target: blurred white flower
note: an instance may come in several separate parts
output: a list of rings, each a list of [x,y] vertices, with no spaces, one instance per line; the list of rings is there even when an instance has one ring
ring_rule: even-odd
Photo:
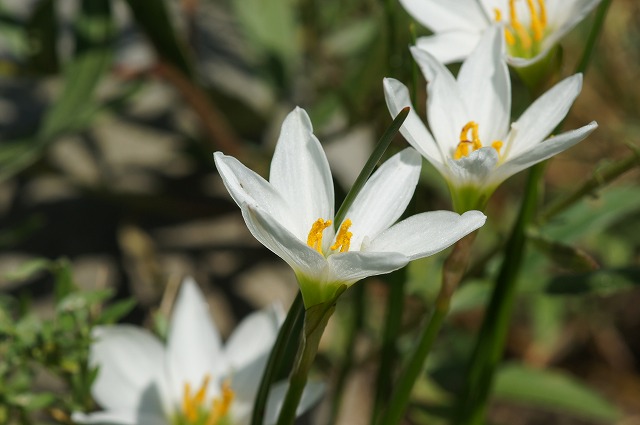
[[[92,364],[99,366],[98,376],[92,388],[93,397],[105,410],[87,414],[75,413],[72,420],[85,424],[132,425],[242,425],[248,423],[267,357],[274,342],[281,322],[282,313],[274,309],[253,313],[240,323],[223,348],[219,333],[210,318],[205,299],[194,281],[189,278],[183,282],[171,319],[166,348],[158,338],[146,330],[135,326],[121,325],[95,328],[95,341],[91,347],[90,358]],[[275,384],[270,394],[265,423],[274,424],[288,384]],[[309,383],[298,411],[304,411],[318,400],[323,390],[319,383]]]
[[[509,62],[514,66],[525,67],[542,59],[553,46],[583,19],[601,0],[400,0],[405,9],[421,24],[433,31],[434,35],[418,38],[416,46],[427,51],[444,64],[460,61],[469,56],[486,30],[494,24],[504,23],[504,35],[508,45]]]
[[[420,155],[412,148],[405,149],[384,163],[369,179],[347,212],[336,233],[332,224],[334,217],[334,191],[332,177],[324,151],[313,133],[311,122],[303,109],[297,108],[285,119],[272,161],[269,182],[233,158],[216,151],[214,156],[216,165],[226,187],[240,208],[249,230],[258,240],[288,263],[297,275],[306,308],[331,300],[342,285],[350,285],[366,277],[390,272],[404,266],[411,260],[434,254],[446,248],[484,224],[486,217],[480,211],[470,211],[461,215],[446,210],[418,214],[396,223],[409,203],[418,181],[421,165]]]
[[[581,90],[583,75],[577,74],[563,80],[533,102],[517,121],[509,125],[511,108],[511,88],[508,70],[503,58],[503,39],[497,27],[486,32],[478,46],[462,65],[457,78],[436,58],[420,49],[412,48],[412,53],[428,82],[427,116],[431,132],[426,127],[415,112],[410,113],[401,129],[403,135],[447,180],[456,210],[481,209],[498,185],[512,175],[569,148],[582,140],[598,126],[594,121],[579,129],[546,138],[564,118]],[[394,116],[411,102],[407,88],[397,80],[386,78],[384,82],[385,95],[390,114]]]

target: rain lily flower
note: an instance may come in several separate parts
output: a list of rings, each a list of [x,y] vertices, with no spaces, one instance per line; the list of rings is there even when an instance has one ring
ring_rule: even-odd
[[[504,24],[504,36],[507,43],[510,64],[519,67],[528,66],[544,58],[553,46],[572,29],[598,4],[600,0],[400,0],[405,9],[420,23],[434,32],[432,36],[422,37],[417,40],[416,46],[427,51],[445,64],[460,61],[469,56],[486,30],[496,24]]]
[[[334,187],[326,156],[313,131],[309,118],[303,109],[297,108],[285,118],[272,161],[269,182],[264,179],[232,157],[216,152],[214,156],[216,165],[226,187],[240,208],[249,230],[260,242],[288,263],[297,275],[306,308],[332,300],[340,289],[366,277],[390,272],[404,266],[411,260],[431,255],[446,248],[484,224],[486,218],[480,211],[469,211],[462,215],[447,211],[440,211],[418,214],[396,223],[410,201],[418,181],[421,165],[420,155],[412,148],[405,149],[384,163],[369,179],[335,231],[332,222],[334,218]]]
[[[571,147],[589,135],[598,125],[594,122],[578,129],[546,138],[566,115],[581,89],[583,75],[577,74],[562,81],[541,96],[510,127],[511,89],[508,70],[503,58],[504,41],[497,27],[486,32],[478,46],[463,64],[456,79],[444,65],[431,55],[413,47],[412,52],[428,82],[427,116],[431,131],[429,132],[416,113],[412,111],[401,128],[402,134],[447,180],[453,199],[455,210],[482,209],[489,197],[498,185],[512,175]],[[411,103],[407,88],[397,80],[386,78],[383,83],[387,105],[392,116]]]
[[[283,314],[274,309],[253,313],[240,323],[223,348],[220,336],[209,316],[205,299],[193,279],[186,279],[181,288],[170,323],[167,347],[151,333],[139,327],[122,325],[95,328],[95,342],[91,345],[90,357],[92,364],[99,366],[99,372],[92,389],[93,398],[106,410],[87,414],[74,413],[73,418],[76,423],[119,425],[240,425],[248,423],[266,359],[275,340]],[[286,389],[285,383],[275,385],[271,391],[265,424],[274,424]],[[307,409],[322,394],[322,386],[312,383],[306,388],[299,411]]]

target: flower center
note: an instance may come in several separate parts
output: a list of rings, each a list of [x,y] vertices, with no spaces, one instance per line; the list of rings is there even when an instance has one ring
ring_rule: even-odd
[[[229,423],[228,414],[235,395],[227,379],[221,384],[221,394],[209,403],[207,403],[207,390],[210,379],[210,375],[206,375],[197,391],[193,392],[190,383],[185,383],[181,409],[175,419],[175,425],[225,425]]]
[[[332,224],[332,220],[325,220],[320,218],[314,222],[308,235],[307,241],[307,245],[324,255],[322,249],[322,245],[323,231]],[[336,234],[335,243],[329,248],[332,250],[339,250],[339,252],[346,252],[349,250],[352,233],[348,231],[352,224],[351,220],[347,218],[341,225],[337,235]]]
[[[462,127],[460,135],[460,140],[453,155],[454,159],[458,160],[469,155],[470,153],[483,147],[479,137],[478,126],[477,122],[470,121]],[[502,146],[503,142],[499,140],[494,140],[491,145],[499,154]],[[469,140],[469,133],[471,133],[471,137]]]
[[[527,57],[527,58],[535,56],[540,51],[540,45],[547,27],[547,20],[545,0],[536,0],[535,5],[533,0],[525,0],[531,18],[529,27],[525,27],[519,19],[516,9],[516,0],[509,0],[509,19],[508,26],[505,27],[505,37],[510,53],[516,56]],[[496,22],[502,22],[502,11],[496,7],[494,10]]]

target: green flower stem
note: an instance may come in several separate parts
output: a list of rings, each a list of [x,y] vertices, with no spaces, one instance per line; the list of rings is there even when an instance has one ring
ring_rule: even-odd
[[[469,261],[471,248],[478,232],[473,232],[457,242],[443,266],[442,284],[430,318],[423,330],[418,343],[405,369],[399,379],[388,409],[380,421],[380,425],[396,425],[400,423],[410,399],[411,392],[416,381],[421,374],[424,363],[449,311],[451,298],[464,274]]]
[[[496,281],[496,285],[482,324],[471,359],[466,385],[459,399],[458,416],[455,423],[462,425],[478,425],[484,423],[484,416],[494,374],[502,355],[515,297],[516,281],[524,253],[526,238],[526,227],[531,222],[537,205],[539,181],[544,171],[544,162],[531,167],[528,177],[524,199],[517,219],[504,251],[505,255],[502,266]]]
[[[611,0],[604,0],[599,4],[589,35],[585,44],[586,45],[580,60],[576,68],[576,73],[580,72],[585,73],[592,58],[592,55],[606,17]]]
[[[380,356],[380,362],[376,382],[376,392],[371,421],[372,425],[376,423],[387,405],[391,395],[392,389],[392,378],[398,356],[397,341],[397,337],[400,331],[404,306],[404,298],[406,278],[406,267],[393,273],[388,281],[389,289],[389,295],[387,301],[387,309]]]
[[[296,417],[296,412],[307,382],[309,372],[317,353],[320,340],[326,326],[335,309],[335,303],[338,298],[347,287],[343,285],[337,292],[336,296],[330,301],[312,306],[306,310],[304,321],[303,334],[300,341],[296,358],[289,380],[289,386],[278,418],[277,425],[293,425]]]
[[[269,393],[272,385],[278,379],[278,372],[282,370],[284,365],[287,352],[293,351],[290,347],[298,338],[304,318],[304,306],[302,296],[299,291],[296,297],[279,332],[267,362],[260,384],[254,404],[253,413],[251,421],[251,425],[263,425]]]
[[[635,167],[640,167],[640,148],[636,147],[630,146],[633,152],[630,156],[611,165],[600,171],[595,173],[575,191],[567,196],[558,200],[550,205],[537,217],[536,222],[537,226],[542,226],[555,216],[564,211],[581,199],[614,180],[626,172]]]
[[[363,324],[365,299],[365,285],[360,284],[354,286],[352,290],[352,314],[350,326],[347,335],[346,340],[347,344],[344,350],[344,358],[339,371],[332,397],[332,409],[329,424],[335,424],[338,417],[348,376],[354,362],[355,345],[358,334],[362,328]]]

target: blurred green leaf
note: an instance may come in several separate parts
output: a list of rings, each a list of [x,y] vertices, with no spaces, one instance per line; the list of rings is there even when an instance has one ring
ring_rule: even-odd
[[[555,295],[576,295],[593,293],[601,295],[605,295],[636,287],[640,284],[640,268],[636,267],[625,267],[627,268],[609,269],[604,269],[589,273],[556,276],[550,280],[546,287],[546,292]]]
[[[57,26],[58,18],[56,15],[55,4],[53,0],[45,0],[38,3],[27,24],[26,28],[29,46],[28,54],[29,71],[40,74],[55,74],[58,70],[57,44],[58,36],[58,30]]]
[[[325,40],[325,48],[329,54],[342,57],[348,57],[361,51],[373,41],[379,28],[375,18],[367,18],[355,21],[333,33]]]
[[[489,280],[475,280],[465,282],[453,295],[449,314],[455,314],[484,307],[488,302],[493,286]]]
[[[9,402],[14,405],[30,410],[42,409],[52,404],[55,400],[55,396],[50,393],[25,393],[13,395],[9,398]]]
[[[119,301],[104,309],[99,318],[98,322],[102,324],[111,324],[116,322],[130,312],[136,305],[137,301],[132,298],[120,301]]]
[[[536,248],[551,261],[563,269],[578,272],[584,272],[596,270],[599,266],[595,259],[583,250],[573,246],[536,235],[532,234],[528,234],[529,239]]]
[[[9,273],[4,276],[6,280],[13,281],[23,281],[30,278],[36,274],[49,270],[52,264],[51,260],[44,258],[35,258],[37,259],[30,260],[23,263],[15,270]]]
[[[612,423],[620,417],[619,410],[597,393],[570,376],[558,371],[544,370],[535,369],[515,364],[507,364],[499,369],[497,373],[493,392],[493,396],[497,398],[534,405],[539,407],[571,414],[596,420]]]
[[[105,289],[89,292],[74,292],[65,297],[56,306],[58,312],[70,312],[89,308],[94,305],[107,299],[112,296],[113,292],[111,289]]]

